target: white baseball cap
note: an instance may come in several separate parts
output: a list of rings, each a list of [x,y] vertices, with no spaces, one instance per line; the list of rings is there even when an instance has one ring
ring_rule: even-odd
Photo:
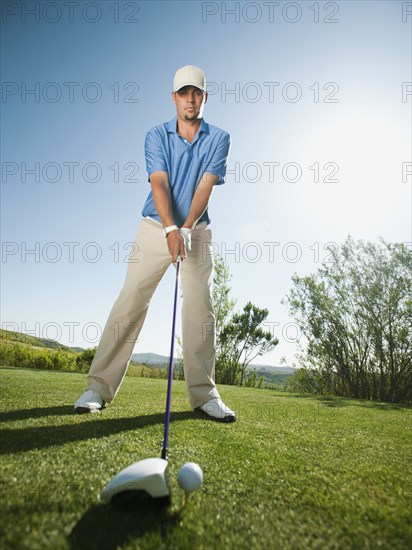
[[[204,71],[200,68],[192,65],[186,65],[176,71],[174,79],[173,88],[173,92],[177,91],[185,86],[194,86],[198,88],[203,91],[206,91],[206,84]]]

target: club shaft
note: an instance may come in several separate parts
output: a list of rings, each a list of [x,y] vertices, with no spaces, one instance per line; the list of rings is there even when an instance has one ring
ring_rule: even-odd
[[[170,415],[171,403],[172,383],[173,377],[174,355],[175,334],[176,316],[177,307],[178,287],[180,264],[180,259],[177,260],[176,267],[176,274],[174,296],[174,300],[172,324],[172,328],[170,352],[168,375],[166,405],[163,446],[161,456],[164,459],[168,460],[168,441],[169,435]]]

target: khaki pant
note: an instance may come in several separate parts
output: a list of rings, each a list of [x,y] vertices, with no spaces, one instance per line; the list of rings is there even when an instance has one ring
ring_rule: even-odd
[[[141,221],[137,232],[134,249],[130,257],[125,283],[110,313],[87,378],[88,388],[98,392],[105,401],[110,403],[114,398],[126,373],[133,349],[144,322],[152,296],[165,272],[172,262],[161,224],[151,219],[146,218]],[[181,264],[181,283],[183,292],[182,329],[184,372],[191,407],[196,408],[215,397],[219,397],[214,380],[215,343],[213,306],[211,296],[211,287],[213,276],[213,258],[211,248],[211,231],[201,224],[192,233],[192,250]]]

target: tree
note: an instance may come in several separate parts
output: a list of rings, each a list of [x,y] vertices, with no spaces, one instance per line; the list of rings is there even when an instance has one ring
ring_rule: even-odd
[[[322,390],[339,395],[393,402],[412,401],[412,277],[411,254],[405,245],[398,243],[390,244],[381,239],[379,244],[367,243],[349,237],[339,249],[330,249],[331,262],[324,263],[317,273],[305,277],[293,276],[294,287],[284,301],[307,339],[307,346],[303,358],[321,374],[316,383]]]
[[[231,278],[228,266],[220,255],[215,255],[215,262],[213,300],[215,315],[216,357],[215,366],[216,382],[234,385],[238,384],[243,385],[246,381],[246,370],[251,361],[258,356],[270,351],[278,344],[278,340],[268,331],[264,331],[261,326],[268,314],[268,309],[260,309],[249,302],[244,308],[243,312],[239,314],[233,314],[236,301],[230,297],[231,289],[229,285]],[[249,383],[262,384],[261,379],[258,383],[256,377]]]
[[[214,272],[212,298],[213,302],[215,317],[216,358],[215,363],[215,375],[217,383],[221,383],[224,378],[225,362],[225,358],[227,354],[227,350],[225,350],[225,345],[222,339],[222,332],[228,321],[233,311],[236,301],[230,297],[231,288],[229,286],[231,278],[228,266],[220,255],[214,255]]]
[[[253,359],[270,351],[278,344],[278,339],[273,337],[272,332],[263,330],[261,326],[266,319],[269,313],[267,309],[262,309],[254,305],[249,301],[244,307],[242,313],[237,313],[233,315],[229,323],[222,328],[220,336],[222,344],[222,355],[220,359],[222,368],[222,383],[243,385],[245,379],[246,369]]]
[[[220,353],[222,344],[221,337],[222,330],[226,325],[234,309],[236,301],[230,297],[231,288],[229,287],[229,283],[232,277],[228,266],[220,255],[215,255],[214,260],[215,260],[212,297],[213,301],[215,316],[215,330],[217,349],[217,356]]]

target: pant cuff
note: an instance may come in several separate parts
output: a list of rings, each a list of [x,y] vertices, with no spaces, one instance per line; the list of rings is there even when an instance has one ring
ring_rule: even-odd
[[[98,381],[94,380],[88,380],[87,387],[87,389],[93,390],[93,391],[97,392],[100,396],[105,402],[106,403],[110,403],[113,401],[114,397],[106,385]]]
[[[203,394],[202,398],[201,396],[195,397],[191,397],[189,392],[189,397],[190,403],[192,410],[195,410],[209,401],[214,398],[220,398],[220,395],[217,389],[218,388],[212,388],[207,394]]]

